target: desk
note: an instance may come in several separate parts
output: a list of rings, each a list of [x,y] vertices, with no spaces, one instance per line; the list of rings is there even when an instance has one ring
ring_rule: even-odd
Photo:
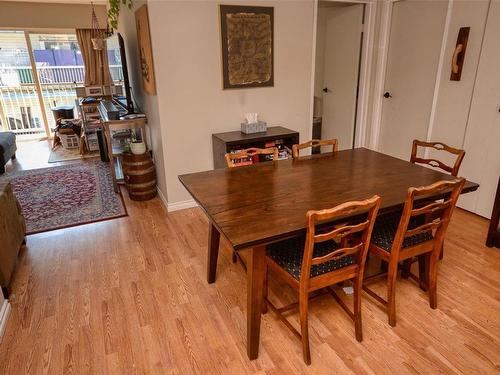
[[[238,168],[222,169],[179,176],[181,182],[206,213],[210,221],[209,228],[207,274],[208,283],[213,283],[215,279],[220,235],[225,236],[235,251],[250,250],[247,271],[247,353],[250,359],[258,358],[262,296],[266,245],[290,237],[306,233],[306,211],[330,208],[347,201],[365,199],[377,194],[382,198],[380,212],[395,210],[403,205],[408,187],[428,185],[441,180],[452,180],[452,176],[366,149],[361,148],[326,154],[308,156],[297,159],[262,163]],[[466,181],[463,193],[477,190],[478,184]],[[425,197],[439,200],[442,196]]]

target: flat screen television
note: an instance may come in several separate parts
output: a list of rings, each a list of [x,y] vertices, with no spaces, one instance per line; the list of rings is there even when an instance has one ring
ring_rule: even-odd
[[[134,107],[131,95],[131,91],[125,49],[124,40],[120,33],[115,33],[107,39],[107,52],[109,65],[112,77],[114,81],[123,81],[123,90],[126,96],[115,96],[114,99],[118,101],[127,110],[127,114],[134,114]]]

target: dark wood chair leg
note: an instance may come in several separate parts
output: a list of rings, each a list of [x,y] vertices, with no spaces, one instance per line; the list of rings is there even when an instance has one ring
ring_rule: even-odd
[[[232,262],[235,263],[236,263],[238,259],[237,260],[237,255],[235,251],[233,249],[232,256]]]
[[[360,342],[363,340],[362,326],[361,307],[361,297],[362,289],[361,291],[362,281],[360,278],[356,278],[353,282],[354,296],[354,304],[353,308],[354,316],[355,332],[356,340]]]
[[[428,290],[429,262],[429,258],[430,260],[429,254],[423,254],[418,256],[419,281],[419,285],[420,287],[423,291],[427,291]]]
[[[393,259],[389,264],[388,276],[387,297],[387,305],[388,321],[393,328],[396,324],[396,305],[395,301],[396,283],[397,278],[398,264],[397,259]]]
[[[266,267],[264,277],[263,291],[262,306],[262,314],[266,314],[268,311],[267,299],[268,297],[268,268],[266,264]]]
[[[387,272],[388,270],[388,263],[381,259],[380,262],[381,262],[380,265],[380,271],[383,272]]]
[[[311,360],[309,340],[308,329],[308,294],[307,290],[300,290],[299,295],[299,308],[300,316],[301,334],[301,338],[303,351],[303,355],[304,361],[307,365],[311,365]]]
[[[404,279],[408,279],[410,275],[411,271],[411,266],[413,262],[413,258],[411,258],[403,261],[401,276]]]
[[[5,299],[8,299],[10,295],[9,290],[9,288],[7,287],[1,287],[2,293]]]
[[[218,254],[219,250],[220,234],[216,227],[211,223],[209,224],[208,245],[207,270],[207,280],[209,284],[215,282]]]
[[[444,240],[443,243],[441,247],[440,255],[439,256],[439,260],[442,260],[444,256]]]
[[[429,270],[428,274],[429,282],[428,290],[430,307],[433,309],[437,309],[437,279],[438,261],[438,257],[433,253],[430,257],[429,266]]]

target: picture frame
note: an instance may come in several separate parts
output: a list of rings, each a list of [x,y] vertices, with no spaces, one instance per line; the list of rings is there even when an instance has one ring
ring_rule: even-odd
[[[104,95],[104,91],[102,86],[85,86],[85,94],[86,96],[90,96],[99,97]]]
[[[140,71],[142,79],[142,86],[145,92],[152,95],[156,95],[156,89],[154,65],[150,33],[148,12],[147,5],[145,4],[136,10],[135,14],[137,34],[137,38],[139,51],[140,67]]]
[[[220,20],[222,63],[222,77],[224,89],[259,87],[274,87],[274,7],[257,6],[219,5],[220,13]]]

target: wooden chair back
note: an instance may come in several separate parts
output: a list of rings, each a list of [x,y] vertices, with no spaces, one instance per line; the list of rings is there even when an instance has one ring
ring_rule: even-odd
[[[412,151],[411,155],[410,162],[429,165],[436,168],[439,168],[447,172],[456,177],[458,174],[459,169],[465,155],[465,151],[461,149],[457,149],[440,142],[427,142],[416,140],[413,141]],[[453,166],[449,166],[442,162],[436,159],[430,158],[421,158],[417,156],[418,147],[431,148],[441,151],[445,151],[452,154],[456,156],[455,162]]]
[[[381,198],[376,195],[368,199],[361,201],[357,201],[347,202],[330,209],[326,209],[318,211],[308,211],[306,216],[308,225],[302,265],[300,283],[308,283],[311,267],[317,265],[333,260],[339,260],[347,256],[355,256],[358,268],[358,272],[363,273],[372,231],[380,204]],[[336,226],[330,231],[316,233],[317,225],[341,217],[367,213],[366,220],[352,224],[348,223]],[[314,247],[316,243],[324,242],[330,240],[335,240],[342,247],[333,249],[330,253],[319,257],[313,257]],[[359,239],[354,246],[348,241],[343,241],[356,234]]]
[[[271,148],[267,148],[263,149],[257,148],[249,148],[241,151],[237,153],[226,153],[225,156],[227,167],[231,168],[238,166],[234,164],[234,160],[246,158],[251,158],[255,155],[273,155],[273,160],[277,161],[279,156],[278,155],[278,150],[275,146]]]
[[[434,251],[440,252],[446,231],[454,208],[465,183],[464,177],[449,181],[440,181],[428,186],[420,187],[412,187],[408,189],[407,196],[398,228],[393,243],[391,251],[391,256],[397,257],[402,246],[405,238],[417,235],[426,232],[433,231]],[[440,201],[426,200],[425,197],[438,195],[441,194],[446,197]],[[410,229],[409,224],[412,217],[418,222],[417,226]],[[417,204],[420,197],[425,203],[425,205]],[[420,224],[416,218],[424,218]]]
[[[312,147],[310,148],[321,146],[326,146],[331,145],[332,147],[332,152],[334,152],[338,151],[338,140],[336,139],[324,140],[318,140],[314,139],[312,140],[302,144],[297,144],[293,145],[292,149],[293,153],[293,157],[294,159],[299,157],[299,151],[302,149]]]

